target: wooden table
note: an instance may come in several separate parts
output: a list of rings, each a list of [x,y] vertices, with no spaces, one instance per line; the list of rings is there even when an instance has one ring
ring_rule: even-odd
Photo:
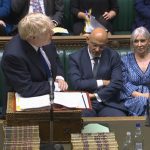
[[[142,126],[142,130],[144,137],[144,150],[150,150],[150,141],[149,143],[150,128],[145,126],[145,117],[84,117],[82,118],[83,124],[83,126],[89,123],[97,123],[108,126],[110,129],[110,131],[114,132],[116,136],[116,139],[119,145],[119,150],[122,150],[123,140],[124,142],[125,136],[127,131],[130,131],[132,135],[132,139],[133,137],[135,128],[135,124],[138,122],[140,122]],[[46,132],[48,130],[44,130],[46,125],[47,128],[49,117],[48,119],[48,114],[39,112],[32,112],[31,114],[28,112],[13,112],[14,108],[14,104],[12,103],[13,95],[12,96],[10,92],[8,99],[7,114],[7,118],[8,124],[12,124],[12,120],[10,119],[11,115],[13,118],[15,115],[18,115],[16,120],[14,120],[13,125],[19,125],[21,121],[24,124],[29,124],[34,122],[38,122],[40,124],[41,130]],[[75,112],[72,112],[72,113],[69,121],[69,118],[64,119],[63,125],[64,125],[64,130],[69,130],[69,132],[67,134],[69,139],[70,135],[69,134],[73,132],[67,127],[65,128],[68,124],[71,124],[72,128],[72,130],[74,130],[74,133],[78,133],[81,127],[82,127],[81,123],[78,118],[79,118],[79,114]],[[70,144],[67,144],[65,150],[70,150],[71,148]],[[71,117],[77,119],[76,122],[72,123]],[[55,116],[59,118],[59,119],[57,120],[62,119],[60,115],[56,113]],[[42,138],[47,139],[46,133],[44,133]],[[61,121],[56,125],[59,129]],[[58,134],[57,137],[58,138],[62,137],[63,136]],[[31,115],[35,120],[31,119]],[[39,119],[37,116],[37,115],[41,116]],[[67,115],[67,113],[62,114],[65,115]],[[12,115],[12,113],[14,113],[13,116]],[[78,130],[75,131],[75,128],[76,129]],[[27,121],[28,119],[28,123]],[[42,120],[42,124],[41,122]]]
[[[50,111],[48,110],[28,111],[23,111],[17,112],[15,108],[15,97],[14,93],[8,93],[7,107],[6,116],[6,121],[8,126],[31,125],[39,125],[40,135],[41,140],[44,144],[45,143],[49,142],[50,138],[50,132],[52,132],[50,129],[51,124],[50,123]],[[54,118],[53,125],[53,142],[58,143],[69,143],[70,141],[70,134],[73,133],[77,133],[81,132],[82,124],[81,114],[81,110],[74,110],[70,109],[72,110],[59,110],[55,111],[54,109],[53,118]]]

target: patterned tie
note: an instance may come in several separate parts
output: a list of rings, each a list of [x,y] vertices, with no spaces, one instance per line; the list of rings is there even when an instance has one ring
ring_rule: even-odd
[[[93,73],[94,78],[98,77],[97,76],[97,74],[99,62],[100,57],[99,59],[99,57],[95,57],[94,59],[93,57],[94,62]]]
[[[33,9],[33,12],[42,13],[42,10],[39,0],[31,0],[31,4]]]
[[[43,48],[39,48],[38,51],[41,61],[41,62],[48,77],[48,80],[51,76],[52,78],[52,75],[50,63],[45,53],[42,49]]]

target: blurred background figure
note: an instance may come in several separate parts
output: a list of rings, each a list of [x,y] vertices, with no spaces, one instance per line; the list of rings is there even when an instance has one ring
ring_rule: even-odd
[[[0,35],[4,35],[2,36],[6,35],[10,35],[9,34],[12,30],[12,26],[13,25],[9,24],[9,17],[11,9],[11,0],[0,0]]]
[[[149,51],[150,47],[150,34],[146,28],[144,27],[139,27],[134,30],[131,36],[131,47],[133,48],[133,52],[128,54],[124,56],[122,56],[122,61],[123,81],[123,88],[121,92],[121,98],[124,102],[126,107],[128,110],[130,115],[139,116],[144,115],[146,110],[146,104],[150,97],[150,55]]]
[[[150,0],[135,0],[135,2],[136,16],[135,21],[133,25],[133,30],[138,27],[143,26],[147,28],[150,33]]]
[[[63,0],[12,0],[12,4],[11,5],[14,16],[14,23],[17,25],[20,20],[26,15],[29,13],[35,12],[39,12],[44,14],[48,16],[52,19],[55,26],[62,26],[64,10],[64,4]]]
[[[85,22],[86,21],[89,19],[90,15],[94,16],[109,32],[113,33],[112,24],[112,22],[114,18],[118,13],[119,10],[117,0],[71,0],[71,11],[74,17],[73,33],[76,35],[80,35],[83,31],[84,30]]]

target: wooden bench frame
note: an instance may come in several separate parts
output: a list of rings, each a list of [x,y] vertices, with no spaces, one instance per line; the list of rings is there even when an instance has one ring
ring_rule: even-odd
[[[78,48],[80,48],[84,46],[86,42],[86,37],[80,36],[53,36],[53,40],[55,43],[58,49],[60,48],[65,50],[67,48],[71,48],[69,47],[75,48],[73,47]],[[108,38],[109,39],[108,43],[110,47],[117,48],[122,47],[120,48],[129,47],[130,45],[130,35],[109,35]],[[10,36],[1,36],[0,39],[0,49],[3,49],[5,44],[13,37]]]

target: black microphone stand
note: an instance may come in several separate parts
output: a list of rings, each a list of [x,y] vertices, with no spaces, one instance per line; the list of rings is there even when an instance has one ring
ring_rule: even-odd
[[[54,99],[54,85],[53,78],[51,77],[47,80],[49,81],[50,89],[49,100],[50,98],[50,129],[49,131],[50,135],[49,133],[50,137],[49,144],[42,147],[41,150],[64,150],[63,146],[60,144],[54,144],[53,141],[53,137],[54,123],[54,115],[53,111]]]
[[[50,89],[50,144],[53,145],[53,121],[54,123],[53,115],[53,111],[54,97],[54,93],[53,86],[54,82],[53,84],[53,79],[51,78],[49,79]]]

